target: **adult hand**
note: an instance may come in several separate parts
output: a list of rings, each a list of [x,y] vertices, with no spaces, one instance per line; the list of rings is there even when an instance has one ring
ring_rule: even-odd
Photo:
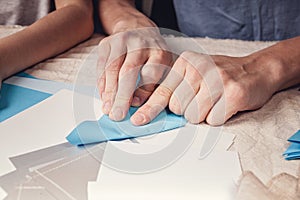
[[[180,115],[184,115],[189,122],[197,124],[206,120],[207,123],[213,125],[220,125],[226,122],[228,119],[239,111],[253,110],[261,107],[272,95],[279,87],[276,81],[279,63],[274,60],[270,54],[261,55],[258,57],[251,56],[238,58],[225,56],[210,56],[192,52],[184,52],[176,61],[167,77],[155,91],[146,103],[132,116],[131,120],[134,125],[141,125],[149,123],[153,119],[168,105],[170,110],[176,114]]]
[[[161,80],[171,64],[172,60],[172,56],[167,50],[167,46],[164,40],[160,34],[158,28],[154,27],[146,28],[121,31],[103,39],[99,45],[99,55],[100,55],[98,63],[99,74],[98,85],[100,96],[103,101],[103,110],[104,114],[108,114],[111,119],[118,121],[124,119],[130,106],[139,106],[143,104],[153,92],[160,80]],[[140,74],[140,80],[138,84],[138,89],[136,89],[137,79]]]

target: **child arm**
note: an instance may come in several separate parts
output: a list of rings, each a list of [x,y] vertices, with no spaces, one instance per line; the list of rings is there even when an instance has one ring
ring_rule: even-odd
[[[92,1],[88,0],[56,0],[56,10],[21,31],[7,37],[0,39],[0,81],[12,75],[17,72],[22,70],[47,58],[54,56],[66,50],[91,36],[93,32],[93,9]]]

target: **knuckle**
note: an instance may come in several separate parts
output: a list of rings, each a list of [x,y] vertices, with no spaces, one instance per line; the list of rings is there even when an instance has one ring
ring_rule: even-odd
[[[99,56],[98,59],[97,66],[98,68],[102,68],[106,66],[103,65],[105,65],[107,58],[108,57],[103,56]]]
[[[115,35],[114,34],[115,41],[119,43],[123,43],[127,41],[131,36],[131,32],[129,31],[123,31],[125,32],[120,32]]]
[[[134,33],[128,33],[131,35],[127,35],[127,42],[131,45],[129,46],[133,49],[131,50],[136,50],[145,49],[150,47],[149,40],[150,39],[146,39],[138,34]]]
[[[179,58],[180,58],[193,67],[196,68],[200,69],[204,67],[211,66],[211,60],[208,55],[203,54],[194,52],[192,51],[186,51],[182,53]]]
[[[97,80],[98,83],[103,82],[105,83],[106,77],[106,76],[102,74],[103,75],[99,76],[99,78]]]
[[[129,97],[120,96],[116,96],[115,101],[117,105],[120,105],[128,107],[131,105],[131,99],[127,98]]]
[[[125,78],[127,79],[131,77],[134,77],[136,73],[139,69],[140,68],[139,66],[126,64],[127,65],[124,65],[122,66],[120,71],[119,78]]]
[[[105,37],[102,39],[101,40],[99,43],[100,47],[103,45],[107,45],[105,44],[109,43],[110,39],[110,37]]]
[[[146,40],[140,37],[139,37],[135,40],[138,40],[136,42],[138,43],[140,47],[145,48],[146,48],[150,47],[149,42]]]
[[[154,50],[150,53],[153,55],[154,55],[157,60],[160,61],[164,59],[168,56],[168,53],[166,51],[159,49],[158,50]]]
[[[122,66],[122,70],[123,72],[127,72],[135,69],[139,69],[140,68],[139,64],[135,63],[127,63]]]
[[[103,101],[105,101],[113,99],[116,93],[112,91],[109,91],[105,90],[105,91],[102,95]]]
[[[182,58],[186,59],[194,55],[194,52],[190,51],[183,51],[185,52],[181,53],[180,58]]]
[[[119,69],[113,68],[108,68],[106,71],[108,76],[112,76],[117,77],[119,73]]]
[[[117,71],[115,70],[119,71],[120,67],[121,67],[122,63],[121,59],[116,59],[114,60],[106,66],[106,67],[108,71]]]
[[[249,95],[247,90],[245,86],[242,83],[234,81],[231,81],[229,85],[227,90],[227,94],[228,100],[234,102],[234,103],[239,105],[243,105],[247,104],[249,99]]]
[[[157,50],[159,51],[156,51],[154,55],[155,57],[155,61],[157,64],[161,64],[165,65],[170,66],[173,60],[172,54],[170,52],[162,50]]]
[[[210,70],[213,65],[214,67],[214,64],[211,58],[207,55],[202,54],[198,54],[198,55],[195,59],[194,61],[193,59],[191,64],[197,68],[197,69],[202,70],[202,68],[206,68],[206,69],[210,68]]]
[[[186,71],[186,78],[187,82],[193,86],[195,86],[195,84],[200,82],[201,80],[201,76],[202,78],[200,71],[188,65]]]
[[[121,41],[124,41],[128,39],[129,38],[131,38],[133,34],[131,33],[133,32],[127,31],[123,32],[122,33],[121,31],[120,36]]]
[[[222,68],[218,68],[218,73],[223,80],[225,80],[225,81],[230,79],[230,75],[228,73],[226,69]]]
[[[171,89],[170,89],[167,87],[162,85],[156,89],[155,93],[161,96],[168,98],[172,95],[172,93]]]

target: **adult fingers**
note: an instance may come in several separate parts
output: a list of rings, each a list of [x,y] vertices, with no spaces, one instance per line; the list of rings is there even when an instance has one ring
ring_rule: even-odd
[[[207,55],[188,51],[181,54],[180,59],[184,61],[179,64],[183,64],[179,67],[185,67],[186,69],[184,81],[177,87],[170,100],[169,106],[170,110],[176,114],[181,115],[183,114],[191,101],[195,96],[198,92],[200,88],[201,82],[207,82],[207,78],[209,83],[213,80],[210,74],[213,74],[210,72],[216,71],[216,67],[211,58]],[[177,61],[174,66],[178,64]]]
[[[202,79],[200,74],[197,69],[190,64],[190,63],[186,62],[185,67],[186,65],[186,69],[185,76],[183,80],[176,89],[170,98],[169,107],[172,112],[178,115],[182,115],[186,109],[191,100],[193,99],[198,92],[200,88],[201,80]]]
[[[103,74],[99,77],[101,78],[98,78],[97,82],[99,94],[101,100],[103,100],[102,96],[105,89],[105,84],[106,80],[105,73],[104,71]]]
[[[222,96],[218,101],[213,107],[209,113],[206,119],[207,123],[215,126],[224,124],[225,122],[239,111],[241,111],[246,110],[247,104],[249,101],[249,91],[243,87],[243,84],[236,82],[233,81],[231,82],[224,87],[226,87],[224,92]]]
[[[98,47],[98,53],[99,55],[97,63],[97,75],[98,79],[97,82],[99,94],[101,99],[102,99],[102,95],[105,89],[105,70],[106,66],[110,53],[110,45],[108,40],[106,39],[102,39]]]
[[[137,107],[143,104],[149,97],[153,92],[165,73],[168,69],[169,71],[172,60],[172,55],[168,52],[161,50],[152,50],[150,54],[150,57],[147,62],[143,67],[141,70],[140,75],[140,79],[138,87],[139,88],[135,91],[133,100],[132,105]]]
[[[143,125],[148,123],[152,120],[168,105],[170,97],[178,85],[179,85],[183,78],[185,73],[185,68],[183,67],[173,67],[166,78],[154,92],[150,97],[148,101],[140,108],[138,110],[131,118],[131,122],[135,125]],[[179,59],[175,62],[182,62],[182,59]],[[183,65],[179,64],[175,66],[181,66]]]
[[[216,87],[216,90],[210,90],[207,83],[203,80],[201,84],[199,92],[197,94],[194,99],[190,102],[185,111],[184,115],[187,120],[191,123],[196,124],[200,123],[206,119],[206,117],[211,109],[218,100],[222,94],[222,91],[217,89]]]
[[[132,96],[136,88],[136,84],[138,77],[139,72],[141,67],[145,62],[147,60],[148,56],[147,52],[138,50],[140,51],[136,51],[128,53],[122,66],[120,70],[117,94],[116,94],[112,109],[109,115],[110,118],[116,121],[119,121],[125,118],[131,104]]]
[[[118,87],[118,78],[120,69],[123,64],[126,54],[125,56],[126,50],[126,46],[123,41],[118,42],[117,43],[115,39],[110,42],[110,53],[109,57],[105,71],[105,87],[104,91],[102,95],[103,103],[103,113],[108,115],[110,111],[114,102]]]
[[[192,123],[199,123],[205,120],[210,112],[220,100],[225,91],[223,83],[223,80],[219,73],[218,67],[213,64],[215,63],[211,63],[210,69],[203,75],[203,78],[201,84],[200,89],[198,93],[188,106],[184,114],[187,120]],[[220,117],[222,116],[217,116]]]

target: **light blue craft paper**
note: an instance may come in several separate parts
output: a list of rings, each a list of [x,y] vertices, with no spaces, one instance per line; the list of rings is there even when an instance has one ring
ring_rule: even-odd
[[[32,106],[51,96],[51,94],[41,92],[25,88],[18,86],[3,83],[1,88],[0,95],[0,122],[2,122]]]
[[[298,130],[295,134],[288,139],[289,142],[296,142],[300,143],[300,130]]]
[[[300,156],[300,143],[291,143],[287,150],[284,152],[284,155],[286,155],[294,153],[299,153]]]
[[[285,154],[284,156],[286,160],[292,160],[300,158],[300,153],[298,152],[293,153]]]
[[[295,134],[288,139],[289,142],[291,142],[290,146],[288,148],[283,154],[283,156],[284,156],[286,160],[290,160],[299,159],[300,157],[300,130],[298,130]]]
[[[67,136],[67,140],[74,145],[82,145],[102,142],[114,140],[118,140],[129,139],[153,134],[158,133],[165,131],[170,130],[184,126],[188,122],[182,116],[178,116],[165,110],[158,115],[151,123],[141,126],[134,126],[130,121],[130,116],[138,109],[131,107],[125,119],[121,122],[117,122],[110,120],[108,116],[104,115],[97,121],[86,121],[80,124]]]

